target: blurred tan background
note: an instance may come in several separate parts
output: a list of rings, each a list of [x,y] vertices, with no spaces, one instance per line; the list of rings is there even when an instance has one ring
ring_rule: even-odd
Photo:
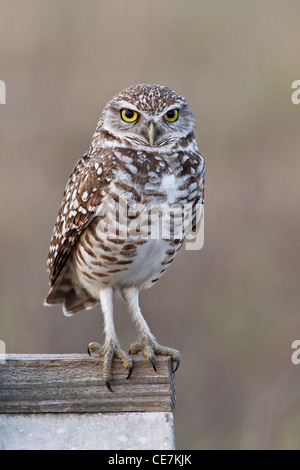
[[[182,364],[176,376],[178,404],[175,414],[176,445],[178,449],[300,449],[300,367],[291,363],[291,341],[300,338],[299,234],[300,130],[300,107],[291,103],[291,83],[300,77],[299,57],[300,39],[300,5],[298,0],[208,1],[191,0],[112,1],[80,0],[0,0],[0,79],[5,81],[7,89],[6,104],[0,106],[0,236],[1,256],[0,285],[0,339],[6,342],[7,352],[40,353],[85,352],[88,341],[102,339],[102,320],[99,308],[68,318],[63,317],[60,307],[44,308],[41,303],[49,288],[45,264],[51,234],[66,182],[76,162],[88,148],[102,108],[114,94],[130,85],[140,83],[160,83],[176,90],[188,100],[195,116],[198,145],[206,161],[205,244],[201,251],[182,251],[167,273],[156,286],[141,295],[142,310],[153,332],[161,343],[178,348],[182,355]],[[125,351],[137,335],[122,303],[115,301],[117,334]]]

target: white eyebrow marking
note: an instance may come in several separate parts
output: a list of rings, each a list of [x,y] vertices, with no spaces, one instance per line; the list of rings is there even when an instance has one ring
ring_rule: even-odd
[[[128,102],[124,100],[121,100],[116,102],[116,104],[122,108],[129,109],[136,112],[140,113],[140,111],[136,106],[131,103]]]

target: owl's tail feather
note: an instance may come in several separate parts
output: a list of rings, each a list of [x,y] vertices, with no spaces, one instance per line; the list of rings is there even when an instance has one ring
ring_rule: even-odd
[[[87,310],[92,308],[98,301],[91,297],[89,293],[83,288],[79,287],[74,287],[69,276],[67,272],[60,276],[59,276],[54,285],[50,289],[44,301],[43,306],[49,306],[61,303],[63,303],[62,309],[65,316],[71,316],[75,313],[81,310]]]

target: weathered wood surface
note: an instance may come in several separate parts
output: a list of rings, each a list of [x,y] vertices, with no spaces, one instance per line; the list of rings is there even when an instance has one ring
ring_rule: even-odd
[[[114,393],[108,390],[102,378],[103,358],[91,358],[87,355],[76,354],[66,355],[38,355],[6,354],[4,363],[0,363],[0,413],[80,413],[113,412],[164,411],[172,411],[176,405],[175,380],[172,371],[172,362],[170,358],[161,356],[156,357],[156,373],[151,365],[143,356],[137,355],[132,356],[134,367],[131,378],[126,380],[126,372],[120,360],[114,360],[114,372],[111,382]]]

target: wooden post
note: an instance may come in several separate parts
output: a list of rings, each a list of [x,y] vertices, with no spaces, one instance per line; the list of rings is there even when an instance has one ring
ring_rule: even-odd
[[[161,356],[156,358],[156,373],[143,355],[132,356],[134,367],[131,378],[126,381],[126,373],[120,360],[114,360],[114,374],[111,382],[114,393],[109,392],[102,378],[103,359],[80,354],[62,355],[32,355],[6,354],[0,365],[0,449],[107,449],[111,450],[146,449],[166,450],[174,448],[173,416],[172,411],[176,405],[175,382],[170,358]]]

